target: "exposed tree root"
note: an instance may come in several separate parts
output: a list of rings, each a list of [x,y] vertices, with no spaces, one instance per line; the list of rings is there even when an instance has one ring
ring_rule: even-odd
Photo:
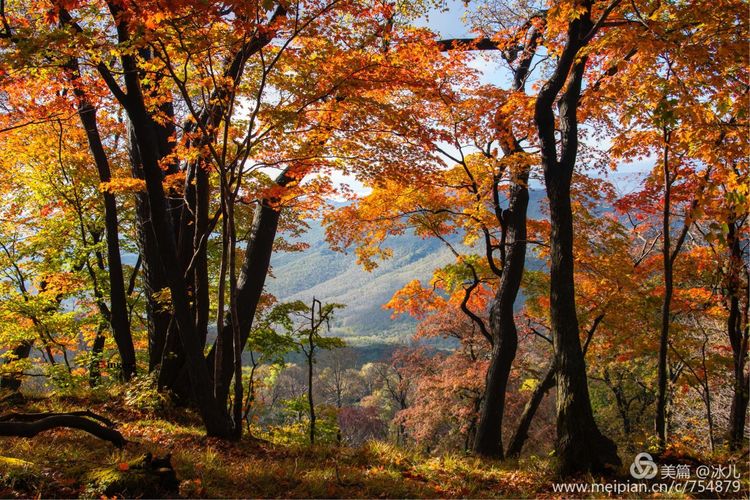
[[[10,413],[0,416],[0,436],[33,437],[42,432],[56,428],[62,427],[82,430],[99,438],[110,442],[119,448],[123,447],[126,441],[120,432],[114,428],[114,423],[107,419],[88,410],[63,413],[50,412],[46,413]]]

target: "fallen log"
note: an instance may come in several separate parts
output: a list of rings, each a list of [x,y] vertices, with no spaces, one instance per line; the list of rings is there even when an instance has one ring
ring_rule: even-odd
[[[82,430],[96,437],[110,442],[120,449],[125,445],[126,441],[120,432],[114,429],[114,424],[109,420],[90,411],[86,410],[66,413],[51,412],[47,413],[11,413],[0,416],[0,436],[27,437],[33,437],[42,432],[61,427]]]

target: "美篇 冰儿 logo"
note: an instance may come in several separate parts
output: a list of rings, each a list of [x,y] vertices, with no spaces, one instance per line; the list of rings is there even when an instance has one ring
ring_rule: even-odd
[[[658,467],[649,453],[642,452],[635,456],[633,463],[630,466],[630,473],[633,478],[638,479],[652,479],[658,474]]]

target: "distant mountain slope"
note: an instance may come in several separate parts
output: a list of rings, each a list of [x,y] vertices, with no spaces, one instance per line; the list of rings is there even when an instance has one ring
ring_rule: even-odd
[[[313,296],[324,301],[346,304],[347,308],[337,312],[331,333],[341,336],[354,345],[361,345],[403,342],[412,334],[415,322],[406,316],[391,320],[390,311],[381,308],[399,288],[411,280],[419,279],[426,283],[434,270],[454,260],[453,256],[444,244],[434,239],[422,239],[410,233],[389,240],[387,246],[393,250],[393,257],[380,263],[374,271],[368,273],[356,264],[356,258],[352,252],[345,254],[331,251],[324,239],[324,231],[318,221],[308,221],[310,228],[303,239],[311,246],[306,250],[298,253],[275,253],[271,261],[273,277],[267,283],[269,291],[283,301],[296,300],[310,301]],[[530,209],[530,217],[540,217],[539,208],[543,193],[532,190]]]

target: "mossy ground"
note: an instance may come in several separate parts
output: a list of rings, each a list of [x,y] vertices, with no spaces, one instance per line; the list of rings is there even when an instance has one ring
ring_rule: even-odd
[[[40,411],[89,408],[114,420],[129,443],[123,451],[82,432],[62,429],[46,432],[32,439],[1,438],[0,497],[96,497],[100,495],[92,478],[101,470],[130,462],[148,452],[156,456],[172,453],[172,463],[181,482],[179,495],[185,497],[206,497],[379,498],[560,498],[551,488],[555,480],[552,461],[546,458],[525,459],[520,462],[496,462],[458,454],[432,457],[384,443],[371,443],[359,448],[328,446],[311,447],[286,444],[248,437],[233,443],[205,437],[198,418],[185,410],[172,409],[155,412],[146,412],[130,409],[117,398],[104,402],[70,398],[29,400],[22,411]],[[582,476],[579,481],[600,480]]]

